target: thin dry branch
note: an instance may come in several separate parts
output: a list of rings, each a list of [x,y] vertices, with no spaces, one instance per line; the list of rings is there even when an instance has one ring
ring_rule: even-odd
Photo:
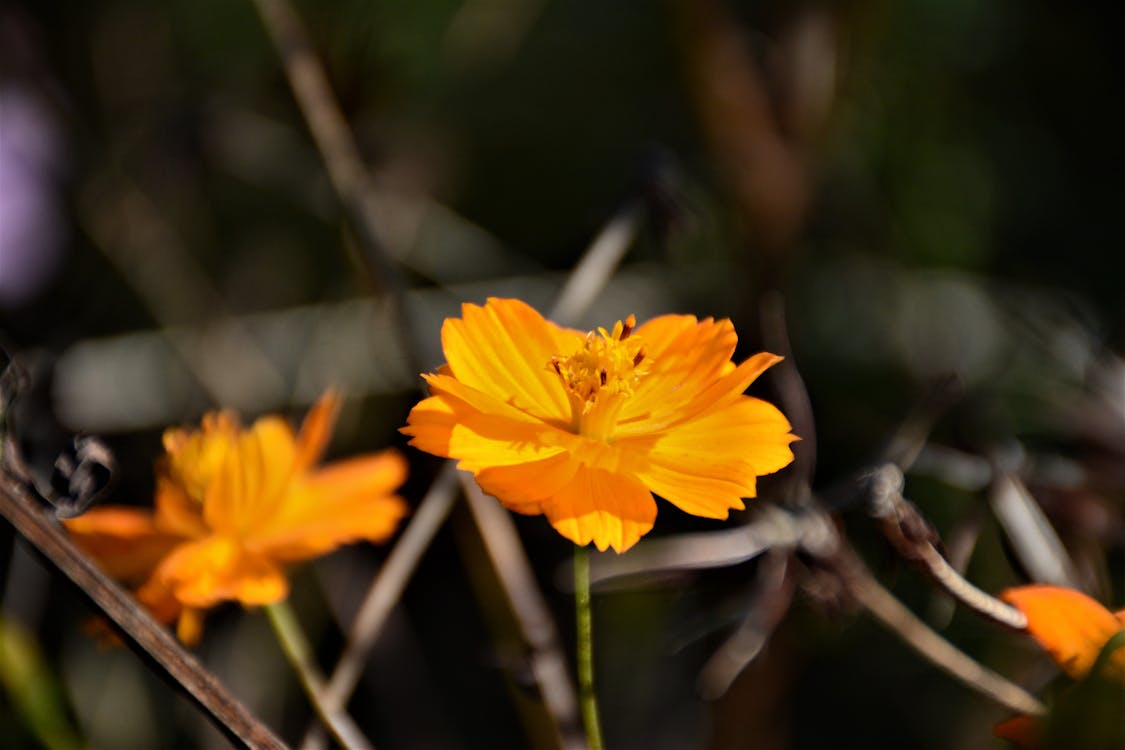
[[[236,745],[254,750],[282,750],[287,747],[239,701],[229,693],[225,686],[196,659],[126,591],[94,565],[74,544],[61,528],[50,511],[43,507],[9,476],[0,473],[0,513],[59,570],[81,589],[120,630],[128,642],[157,664],[179,689],[201,708],[219,729]]]
[[[1045,706],[1027,691],[971,658],[929,627],[876,580],[850,548],[846,548],[837,556],[835,567],[840,574],[848,593],[883,624],[926,659],[963,683],[1011,710],[1028,715],[1043,715],[1046,711]]]
[[[569,750],[581,750],[587,747],[579,715],[575,688],[569,673],[567,660],[561,647],[553,618],[535,580],[528,560],[509,512],[481,490],[469,474],[460,473],[462,488],[475,524],[512,613],[517,620],[526,651],[525,663],[539,688],[546,709],[554,721],[559,747]]]
[[[553,320],[564,325],[571,325],[575,323],[603,290],[622,260],[636,236],[644,214],[643,206],[638,200],[625,205],[599,233],[570,274],[548,316]]]
[[[776,383],[784,410],[792,421],[794,434],[800,436],[800,442],[793,445],[794,462],[790,473],[795,478],[797,491],[807,494],[808,488],[812,487],[815,474],[817,455],[817,440],[815,420],[809,395],[794,359],[786,320],[784,296],[778,291],[769,291],[763,294],[759,304],[762,339],[766,349],[786,358],[773,369],[772,375]]]
[[[979,615],[1016,630],[1026,630],[1027,619],[1023,612],[982,591],[964,577],[944,558],[935,545],[937,535],[915,506],[902,497],[903,475],[896,465],[887,464],[878,471],[871,481],[872,494],[871,511],[880,522],[884,534],[901,556],[919,566],[937,584],[953,598]]]
[[[442,469],[373,581],[349,629],[347,644],[320,697],[321,702],[328,711],[336,712],[344,709],[367,663],[371,651],[392,611],[399,601],[415,569],[441,527],[447,519],[457,497],[458,485],[455,464],[448,461]],[[313,750],[324,746],[324,737],[319,726],[313,725],[306,734],[301,745],[302,750]]]
[[[767,556],[758,572],[751,596],[750,611],[739,626],[712,655],[702,669],[698,679],[698,689],[704,699],[714,700],[723,695],[751,661],[757,657],[789,610],[796,587],[796,579],[793,573],[792,557],[787,550],[780,549]]]
[[[80,203],[79,218],[94,244],[144,304],[160,328],[160,334],[214,405],[254,408],[281,400],[286,386],[277,367],[239,318],[232,316],[219,291],[150,198],[126,176],[116,176],[88,187]],[[208,315],[208,324],[197,336],[188,335],[178,327],[202,313]],[[238,351],[239,367],[230,368],[225,357],[204,357],[204,348]]]
[[[409,311],[405,303],[404,288],[394,263],[385,250],[377,219],[379,209],[370,177],[355,140],[332,89],[323,65],[313,48],[298,13],[288,0],[251,0],[278,54],[289,84],[327,170],[329,179],[351,225],[357,234],[368,275],[385,293],[400,324],[396,329],[400,332],[401,344],[413,371],[419,371],[421,367]]]

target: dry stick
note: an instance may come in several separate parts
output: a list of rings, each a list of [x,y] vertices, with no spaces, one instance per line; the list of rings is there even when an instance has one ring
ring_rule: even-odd
[[[623,259],[637,232],[643,216],[643,206],[640,201],[633,201],[620,210],[602,230],[591,244],[572,272],[548,315],[555,322],[565,325],[572,325],[590,306],[603,289]]]
[[[775,367],[773,375],[782,403],[794,426],[793,432],[802,440],[793,446],[795,456],[792,474],[798,483],[797,491],[806,494],[813,484],[817,457],[817,440],[815,420],[809,394],[794,360],[785,313],[784,295],[777,291],[769,291],[763,294],[759,305],[763,343],[767,349],[786,358]]]
[[[227,406],[244,405],[265,394],[265,401],[280,400],[284,392],[284,379],[256,339],[229,311],[221,295],[152,201],[128,177],[120,176],[99,182],[87,190],[80,203],[79,219],[94,245],[111,263],[120,276],[137,294],[153,317],[170,347],[213,404]],[[216,366],[201,355],[202,337],[188,335],[174,328],[195,317],[200,310],[205,310],[212,321],[226,320],[225,335],[230,339],[228,345],[240,353],[240,367],[235,374],[226,365]]]
[[[369,277],[382,287],[400,324],[396,327],[400,335],[400,343],[412,369],[419,372],[421,362],[401,281],[392,260],[384,249],[376,219],[377,206],[370,178],[354,138],[329,83],[324,67],[312,46],[300,18],[288,0],[251,0],[277,51],[292,91],[327,170],[328,176],[351,225],[357,233]]]
[[[930,628],[876,580],[850,548],[842,552],[838,560],[845,584],[853,597],[887,627],[920,654],[952,676],[1011,710],[1024,714],[1041,715],[1046,712],[1045,706],[1023,688],[981,665]]]
[[[934,546],[936,535],[916,507],[906,501],[901,494],[904,479],[900,469],[891,463],[881,468],[872,481],[872,513],[881,523],[884,534],[901,556],[917,565],[950,596],[979,615],[1016,630],[1024,630],[1027,626],[1027,617],[1023,612],[981,590],[961,575]]]
[[[461,485],[470,511],[495,572],[501,583],[528,649],[527,664],[539,688],[548,711],[555,721],[561,747],[576,750],[587,747],[582,730],[575,690],[569,676],[567,659],[561,647],[553,618],[533,576],[530,564],[509,513],[492,498],[485,495],[470,475],[461,473]]]
[[[196,659],[126,591],[91,563],[59,526],[52,513],[43,507],[9,476],[0,474],[0,512],[16,529],[89,597],[99,609],[119,627],[126,637],[159,665],[181,690],[207,714],[216,725],[235,745],[256,750],[282,750],[287,747],[239,701],[229,693],[225,686]]]
[[[707,700],[719,699],[726,692],[751,661],[756,658],[789,611],[796,588],[791,555],[788,549],[781,548],[774,551],[764,559],[757,573],[753,592],[750,599],[750,610],[734,633],[709,658],[699,674],[697,686],[700,696]]]
[[[447,519],[457,495],[457,475],[454,462],[447,461],[403,533],[392,549],[371,585],[349,629],[347,644],[328,682],[320,696],[321,703],[329,711],[342,711],[362,674],[371,650],[418,564],[439,529]],[[323,747],[324,736],[317,724],[306,733],[301,745],[303,750]]]

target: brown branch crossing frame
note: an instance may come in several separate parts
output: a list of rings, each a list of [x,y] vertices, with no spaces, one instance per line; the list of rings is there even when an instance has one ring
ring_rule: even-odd
[[[255,750],[284,750],[287,746],[228,691],[226,687],[193,656],[125,590],[94,565],[73,543],[58,523],[53,514],[8,474],[0,473],[0,513],[58,569],[80,588],[117,627],[129,643],[158,665],[174,684],[204,711],[216,726],[237,746]]]

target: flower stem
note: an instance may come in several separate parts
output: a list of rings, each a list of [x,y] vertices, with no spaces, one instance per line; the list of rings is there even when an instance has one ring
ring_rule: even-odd
[[[284,600],[264,607],[265,611],[283,652],[293,668],[316,713],[332,735],[342,747],[350,749],[371,748],[371,744],[347,714],[340,711],[331,711],[322,698],[325,692],[325,680],[315,663],[309,643],[300,627],[292,610]]]
[[[576,545],[574,552],[574,574],[577,632],[577,668],[581,711],[589,745],[592,750],[603,750],[604,746],[601,734],[596,695],[594,684],[589,564],[588,550],[584,547]]]

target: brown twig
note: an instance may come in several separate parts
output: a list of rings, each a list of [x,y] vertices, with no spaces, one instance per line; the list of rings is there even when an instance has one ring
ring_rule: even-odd
[[[360,678],[372,649],[415,569],[437,533],[448,517],[457,496],[457,473],[454,462],[447,461],[373,581],[349,629],[347,644],[321,695],[321,702],[330,712],[342,711]],[[301,745],[302,750],[313,750],[324,746],[324,736],[319,725],[313,725],[306,733]]]
[[[794,462],[792,473],[797,482],[796,491],[806,493],[812,487],[815,474],[817,455],[817,440],[815,420],[809,395],[793,356],[786,318],[784,297],[779,291],[768,291],[762,295],[759,306],[763,343],[766,349],[785,358],[775,369],[774,376],[784,410],[794,426],[794,433],[800,437],[800,442],[794,445]]]
[[[547,317],[563,325],[573,325],[589,307],[604,288],[623,259],[637,233],[644,214],[643,205],[639,202],[630,202],[619,211],[598,234],[570,274]]]
[[[82,590],[109,619],[117,625],[127,639],[158,665],[179,688],[201,708],[221,731],[238,746],[258,750],[281,750],[287,746],[279,739],[230,693],[222,683],[179,644],[171,634],[134,600],[132,596],[95,566],[71,541],[48,510],[43,507],[9,476],[0,473],[0,513],[57,568]]]
[[[369,174],[352,133],[333,92],[323,65],[312,46],[299,15],[288,0],[251,0],[277,52],[292,91],[324,163],[331,183],[350,224],[357,233],[369,277],[381,286],[401,324],[396,327],[401,337],[401,344],[413,371],[420,371],[421,366],[402,284],[393,262],[385,250],[377,219],[379,210]]]
[[[232,316],[219,291],[150,198],[128,178],[122,175],[89,185],[80,201],[79,219],[95,245],[144,304],[160,328],[161,335],[214,406],[256,408],[282,400],[286,386],[276,366],[241,320]],[[204,356],[205,349],[220,345],[239,353],[239,368],[230,368],[225,357]],[[210,323],[194,335],[180,327],[199,316],[204,311]]]
[[[840,575],[848,592],[856,601],[918,653],[950,675],[1009,709],[1023,714],[1040,715],[1046,713],[1046,707],[1027,691],[971,658],[929,627],[876,580],[850,547],[845,547],[835,559],[834,567]]]
[[[792,558],[788,550],[780,549],[768,554],[758,571],[751,598],[750,610],[739,626],[712,655],[702,669],[698,679],[699,692],[704,699],[713,700],[722,696],[750,662],[757,657],[789,610],[796,587],[796,580],[792,570]]]
[[[773,549],[791,549],[815,539],[835,535],[835,529],[822,513],[793,513],[763,502],[757,509],[758,515],[750,522],[738,527],[711,532],[700,532],[642,541],[626,555],[599,555],[592,561],[591,582],[600,589],[623,579],[650,576],[668,572],[726,567],[743,563]]]
[[[545,708],[554,722],[559,747],[569,750],[581,750],[587,747],[579,715],[575,688],[570,677],[567,660],[561,647],[553,618],[535,580],[510,514],[492,498],[485,495],[469,474],[461,473],[461,485],[471,514],[512,613],[517,621],[526,651],[525,663],[540,691]]]
[[[901,556],[920,567],[937,584],[952,597],[976,613],[1012,629],[1023,630],[1027,627],[1027,618],[1021,611],[984,592],[965,578],[944,558],[935,545],[937,535],[915,506],[902,497],[903,475],[896,465],[888,464],[879,470],[871,480],[871,512],[880,522],[884,534]]]

